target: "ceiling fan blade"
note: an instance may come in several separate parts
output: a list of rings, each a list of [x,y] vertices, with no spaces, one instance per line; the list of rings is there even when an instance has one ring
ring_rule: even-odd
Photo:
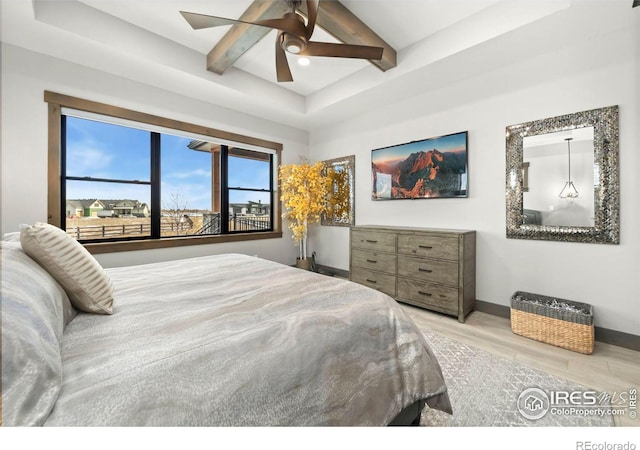
[[[252,24],[273,28],[298,36],[303,37],[306,35],[306,29],[302,18],[298,19],[296,14],[292,13],[287,13],[282,18],[259,20]]]
[[[276,68],[277,78],[277,82],[289,82],[293,81],[285,51],[280,44],[282,32],[279,32],[276,40],[275,51]]]
[[[317,17],[318,12],[319,0],[307,0],[307,15],[306,38],[310,39],[313,33]]]
[[[381,60],[384,48],[380,47],[364,46],[358,45],[342,44],[308,41],[306,48],[298,53],[299,55],[310,56],[340,57],[345,58],[352,58],[374,60]]]
[[[287,14],[282,18],[274,19],[268,19],[252,22],[207,15],[189,12],[180,11],[181,14],[194,30],[227,25],[244,24],[259,26],[276,29],[296,35],[304,37],[306,32],[304,24],[293,15]]]
[[[193,29],[201,29],[220,26],[229,25],[233,25],[237,23],[242,23],[241,21],[214,16],[211,16],[202,14],[180,11],[180,13],[185,19]]]

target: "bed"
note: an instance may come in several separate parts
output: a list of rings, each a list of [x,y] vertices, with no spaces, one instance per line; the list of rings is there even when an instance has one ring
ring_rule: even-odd
[[[382,293],[354,283],[242,254],[225,254],[103,270],[113,285],[113,314],[78,312],[56,279],[25,253],[19,243],[2,241],[2,365],[3,425],[86,426],[377,426],[417,421],[422,405],[451,412],[447,391],[438,362],[415,324],[394,300]]]

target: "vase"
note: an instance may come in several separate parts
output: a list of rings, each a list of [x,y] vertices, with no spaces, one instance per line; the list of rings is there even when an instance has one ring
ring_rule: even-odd
[[[310,270],[310,264],[311,260],[309,259],[304,259],[296,258],[296,267],[305,270]]]

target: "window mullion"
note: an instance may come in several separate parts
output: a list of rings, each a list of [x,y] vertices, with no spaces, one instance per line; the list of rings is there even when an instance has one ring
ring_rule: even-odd
[[[84,177],[71,176],[67,176],[65,180],[82,181],[104,182],[107,183],[130,184],[139,185],[149,185],[152,183],[148,181],[132,180],[117,179],[105,178],[98,178],[86,176]]]
[[[228,177],[228,154],[229,156],[228,146],[224,145],[221,145],[220,152],[220,162],[221,200],[220,220],[221,219],[220,227],[221,234],[229,234],[229,200]]]
[[[66,116],[63,115],[59,118],[61,119],[60,136],[61,141],[60,144],[60,181],[59,179],[60,187],[60,194],[61,198],[60,205],[60,228],[66,231],[66,165],[67,142],[66,133]]]
[[[274,155],[270,154],[269,157],[269,173],[270,171],[269,179],[270,201],[270,230],[274,230],[274,219],[275,201],[276,201],[274,193],[274,178],[275,174],[274,169]]]
[[[151,182],[151,238],[158,239],[161,237],[161,214],[162,216],[161,204],[161,137],[160,133],[150,132],[151,172],[150,174]]]

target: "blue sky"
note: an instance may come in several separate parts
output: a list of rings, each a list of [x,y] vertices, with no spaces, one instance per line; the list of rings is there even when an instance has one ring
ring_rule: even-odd
[[[413,153],[435,149],[443,153],[452,152],[456,152],[464,150],[466,146],[466,133],[460,133],[403,144],[381,149],[374,150],[371,157],[375,158],[374,162],[386,162],[404,159],[408,156]]]
[[[150,181],[150,133],[146,131],[67,116],[67,175],[71,176],[144,181]],[[162,196],[163,208],[170,208],[171,194],[177,194],[184,199],[188,209],[211,209],[212,188],[211,153],[188,149],[189,138],[163,134],[161,138],[162,157],[161,162]],[[67,198],[135,199],[150,204],[150,186],[76,181],[68,181],[67,186]],[[236,187],[269,189],[269,166],[267,162],[231,157],[229,163],[229,187]],[[244,203],[250,200],[269,204],[269,194],[231,190],[230,202]]]

